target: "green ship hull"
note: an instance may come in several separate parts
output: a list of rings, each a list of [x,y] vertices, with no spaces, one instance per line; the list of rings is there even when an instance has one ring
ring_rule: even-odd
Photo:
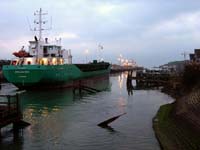
[[[21,89],[35,88],[38,87],[47,87],[51,86],[52,87],[56,87],[60,86],[61,87],[73,81],[79,80],[80,79],[98,76],[102,75],[109,74],[110,70],[110,64],[108,63],[92,63],[90,64],[74,64],[52,65],[7,65],[3,66],[3,74],[4,76],[8,81],[16,86]]]
[[[34,20],[35,27],[39,33],[38,36],[34,36],[34,40],[29,40],[28,51],[24,50],[24,46],[18,51],[13,52],[13,56],[17,57],[12,60],[10,65],[3,65],[3,73],[4,77],[8,80],[8,82],[12,83],[19,88],[22,89],[46,87],[62,87],[70,83],[78,83],[84,78],[94,77],[107,74],[110,72],[110,64],[106,62],[101,61],[93,60],[93,63],[83,64],[72,64],[72,57],[70,48],[67,50],[62,48],[61,43],[61,39],[50,42],[46,36],[43,40],[42,32],[44,27],[43,27],[46,21],[47,20],[43,21],[43,16],[47,13],[43,13],[41,8],[34,13],[38,18],[36,18],[37,21]]]

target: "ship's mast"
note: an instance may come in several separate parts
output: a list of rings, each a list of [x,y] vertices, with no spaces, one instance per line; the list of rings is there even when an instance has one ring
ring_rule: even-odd
[[[42,31],[44,30],[48,30],[46,29],[45,29],[41,26],[47,22],[48,21],[43,21],[43,20],[42,16],[45,15],[47,15],[47,13],[43,13],[41,7],[40,10],[35,12],[34,15],[39,17],[37,18],[39,19],[34,20],[35,25],[39,27],[35,27],[34,30],[35,31],[39,31],[39,41],[43,40],[42,39]]]
[[[47,13],[43,13],[41,7],[39,11],[38,10],[33,14],[36,16],[38,16],[38,19],[34,20],[34,22],[35,26],[34,31],[38,31],[38,35],[39,39],[37,43],[37,57],[43,57],[43,50],[41,50],[42,35],[42,31],[44,30],[48,30],[46,29],[44,29],[42,25],[46,23],[48,21],[43,21],[43,20],[42,16],[45,15],[47,15]]]
[[[40,7],[39,16],[39,42],[42,38],[42,9]]]

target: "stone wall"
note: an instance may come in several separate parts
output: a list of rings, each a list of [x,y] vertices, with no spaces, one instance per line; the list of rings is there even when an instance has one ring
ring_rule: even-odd
[[[184,96],[176,100],[176,102],[175,113],[174,113],[177,118],[182,120],[187,123],[192,128],[200,132],[200,89],[198,86],[194,88],[188,93]]]

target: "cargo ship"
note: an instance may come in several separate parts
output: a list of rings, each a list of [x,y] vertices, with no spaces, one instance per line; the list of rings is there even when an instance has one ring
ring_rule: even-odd
[[[13,53],[17,58],[12,60],[10,65],[4,65],[2,70],[4,76],[8,81],[16,86],[20,89],[30,89],[40,87],[63,87],[72,81],[76,81],[81,79],[95,77],[104,75],[109,74],[111,66],[108,62],[99,61],[95,60],[93,62],[84,64],[73,64],[72,59],[71,50],[62,49],[61,42],[57,41],[54,43],[50,43],[46,37],[44,41],[42,38],[42,33],[44,21],[42,21],[42,15],[44,14],[41,9],[34,14],[38,16],[38,21],[34,21],[38,26],[39,35],[39,39],[35,36],[34,40],[29,41],[28,52],[24,51],[24,47],[19,51]]]

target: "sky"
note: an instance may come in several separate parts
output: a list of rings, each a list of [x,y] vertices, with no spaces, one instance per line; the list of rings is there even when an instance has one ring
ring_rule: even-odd
[[[113,63],[118,63],[118,59],[121,54],[126,59],[133,59],[138,65],[148,67],[158,66],[172,61],[185,59],[182,54],[186,51],[186,54],[192,53],[196,48],[200,48],[200,0],[55,0],[0,0],[0,59],[10,59],[14,57],[12,53],[19,50],[23,46],[28,47],[28,41],[33,40],[34,35],[39,34],[30,30],[34,28],[33,20],[35,19],[33,13],[41,8],[44,12],[48,12],[48,16],[44,16],[47,21],[46,28],[51,28],[53,29],[44,31],[43,37],[47,37],[52,40],[61,38],[63,48],[67,49],[71,49],[74,62],[83,62],[95,59],[100,55],[106,61]],[[99,50],[99,44],[103,46],[103,50]]]

